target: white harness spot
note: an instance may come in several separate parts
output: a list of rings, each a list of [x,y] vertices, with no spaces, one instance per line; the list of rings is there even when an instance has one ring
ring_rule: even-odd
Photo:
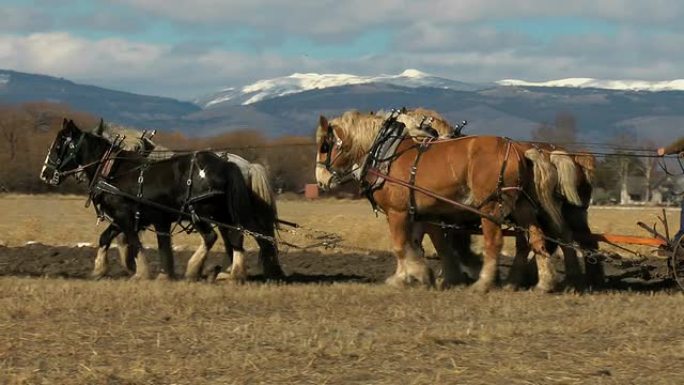
[[[201,170],[200,168],[199,173],[200,178],[205,178],[206,174],[204,170],[202,168]]]

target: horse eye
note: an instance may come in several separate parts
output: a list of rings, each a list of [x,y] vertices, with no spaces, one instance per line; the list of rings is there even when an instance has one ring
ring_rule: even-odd
[[[321,144],[320,151],[322,153],[326,153],[328,152],[330,148],[329,143],[325,142]]]

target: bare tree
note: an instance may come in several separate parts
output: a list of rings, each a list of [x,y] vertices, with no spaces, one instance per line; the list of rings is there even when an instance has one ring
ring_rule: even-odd
[[[572,144],[577,143],[578,132],[576,120],[572,114],[565,112],[557,113],[553,124],[543,123],[531,132],[532,140],[542,142],[548,142],[562,144]]]
[[[30,121],[30,117],[22,110],[15,108],[4,107],[0,107],[0,133],[3,140],[6,144],[8,148],[9,158],[11,162],[15,162],[17,155],[17,149],[19,141],[19,135],[21,131],[25,129],[26,125]]]

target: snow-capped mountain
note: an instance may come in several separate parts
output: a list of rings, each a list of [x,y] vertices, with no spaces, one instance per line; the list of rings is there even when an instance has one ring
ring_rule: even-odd
[[[591,78],[568,78],[543,82],[531,82],[513,79],[506,79],[495,82],[503,86],[538,87],[584,88],[592,88],[614,90],[649,91],[655,92],[664,91],[684,91],[684,79],[677,79],[669,81],[651,81],[629,80],[603,80]]]
[[[397,75],[361,76],[345,74],[296,73],[289,76],[280,77],[258,81],[254,83],[240,87],[232,87],[226,88],[217,93],[197,99],[193,102],[204,108],[214,107],[218,105],[247,105],[269,99],[311,90],[342,86],[375,83],[380,83],[412,88],[426,87],[466,91],[474,91],[482,88],[482,87],[432,75],[413,69],[409,69]]]

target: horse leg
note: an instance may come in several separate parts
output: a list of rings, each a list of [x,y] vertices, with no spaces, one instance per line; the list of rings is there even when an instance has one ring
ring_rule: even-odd
[[[257,238],[256,240],[260,248],[259,257],[261,263],[264,276],[268,279],[282,279],[285,275],[280,265],[278,257],[278,250],[277,245],[266,239],[261,239]]]
[[[128,241],[125,235],[122,231],[116,238],[117,238],[118,251],[121,265],[129,274],[134,274],[135,270],[135,266],[131,266],[128,256],[129,252],[129,246]]]
[[[232,244],[232,239],[231,237],[232,231],[221,227],[218,227],[219,232],[223,241],[225,253],[223,260],[223,263],[216,277],[216,280],[224,280],[230,278],[229,273],[225,272],[230,268],[232,268],[234,257],[235,250]]]
[[[482,268],[478,279],[472,286],[473,290],[484,293],[488,291],[495,285],[498,274],[498,263],[500,254],[503,247],[503,233],[499,225],[487,219],[483,218],[481,223],[484,240],[484,259]]]
[[[461,263],[461,267],[471,282],[475,281],[479,275],[482,267],[482,259],[473,253],[471,247],[472,239],[470,234],[466,233],[461,234],[453,233],[451,236],[452,240],[451,244],[458,255]]]
[[[128,253],[129,260],[132,256],[135,262],[135,273],[131,279],[137,280],[146,279],[150,279],[150,272],[148,262],[137,232],[133,231],[125,231],[129,246]]]
[[[175,274],[173,250],[172,251],[171,234],[170,236],[171,227],[169,223],[157,223],[155,226],[157,240],[160,258],[160,271],[157,277],[158,280],[175,280],[176,278]]]
[[[565,271],[565,282],[570,287],[580,291],[584,289],[585,284],[576,250],[572,247],[568,246],[561,246],[563,256]]]
[[[225,257],[231,261],[230,268],[230,273],[221,272],[217,277],[217,280],[232,280],[240,282],[245,281],[248,276],[246,266],[244,244],[244,236],[241,232],[228,230],[224,228],[219,228],[219,230],[226,246],[226,252],[230,251],[230,255]]]
[[[388,278],[386,283],[391,285],[402,286],[415,281],[426,286],[432,286],[434,283],[434,276],[430,268],[426,265],[420,243],[422,240],[423,232],[419,225],[409,222],[408,212],[398,212],[391,209],[387,215],[392,241],[392,247],[397,263],[397,269],[394,275]]]
[[[506,287],[512,289],[517,289],[524,286],[528,262],[528,257],[531,250],[527,239],[523,233],[517,232],[515,236],[516,244],[516,253],[507,277]]]
[[[106,259],[106,255],[112,241],[121,231],[116,225],[110,224],[101,234],[99,240],[98,249],[94,264],[94,268],[91,276],[95,279],[99,279],[106,275],[108,268]]]
[[[587,286],[594,288],[601,288],[605,283],[605,272],[601,261],[595,261],[591,254],[598,251],[599,247],[598,242],[593,238],[591,230],[588,223],[587,213],[587,209],[582,207],[569,207],[569,211],[565,216],[569,220],[574,240],[578,242],[582,248],[583,259],[585,268],[586,282]]]
[[[195,281],[199,279],[208,253],[213,246],[217,239],[217,235],[211,227],[205,223],[199,221],[194,225],[202,237],[203,241],[188,262],[185,275],[185,278],[192,281]]]
[[[449,242],[454,235],[445,233],[441,228],[431,225],[426,225],[425,229],[439,256],[441,261],[443,275],[441,284],[439,286],[442,288],[446,288],[460,284],[466,281],[459,259],[460,256],[451,248],[451,243]]]
[[[537,264],[538,275],[539,277],[538,282],[536,286],[536,290],[542,292],[552,292],[556,287],[556,273],[551,261],[551,256],[547,250],[544,240],[544,234],[541,228],[533,221],[528,227],[530,240],[529,241],[530,245],[535,253],[535,257]]]

